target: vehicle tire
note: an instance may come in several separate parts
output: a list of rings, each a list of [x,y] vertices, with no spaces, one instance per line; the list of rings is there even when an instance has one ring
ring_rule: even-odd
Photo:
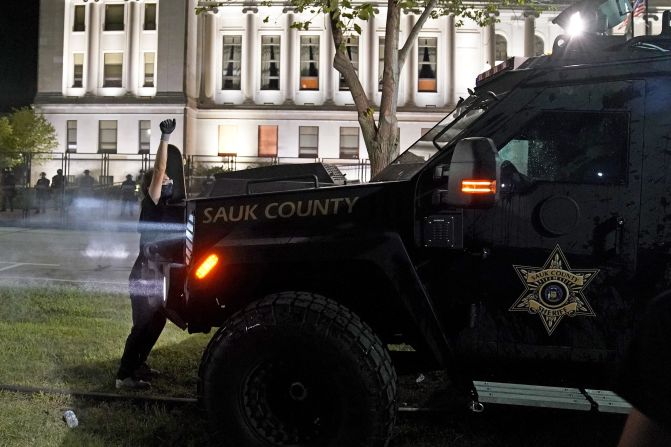
[[[266,297],[253,303],[229,319],[212,338],[204,354],[200,369],[199,393],[210,423],[213,441],[219,444],[238,447],[257,446],[344,447],[385,446],[391,434],[397,410],[396,398],[397,378],[387,349],[369,327],[348,309],[322,296],[301,292],[287,292]]]

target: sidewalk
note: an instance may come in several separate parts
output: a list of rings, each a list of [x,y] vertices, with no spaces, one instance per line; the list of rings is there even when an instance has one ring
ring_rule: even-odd
[[[38,212],[33,208],[26,210],[15,208],[13,212],[8,209],[0,214],[0,226],[5,227],[52,228],[86,230],[102,229],[120,231],[136,231],[139,214],[139,201],[135,205],[131,216],[126,208],[124,215],[121,215],[121,200],[102,200],[91,198],[76,199],[65,209],[55,209],[53,202],[49,202],[45,212]]]

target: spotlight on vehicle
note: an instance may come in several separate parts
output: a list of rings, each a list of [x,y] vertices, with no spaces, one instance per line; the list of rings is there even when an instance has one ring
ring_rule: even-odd
[[[566,30],[571,37],[575,37],[580,35],[584,33],[585,29],[585,22],[581,16],[580,12],[575,12],[570,18],[569,23]]]
[[[629,0],[583,0],[573,4],[561,12],[552,22],[562,27],[568,35],[572,37],[587,33],[590,34],[604,34],[610,29],[620,24],[632,10]]]

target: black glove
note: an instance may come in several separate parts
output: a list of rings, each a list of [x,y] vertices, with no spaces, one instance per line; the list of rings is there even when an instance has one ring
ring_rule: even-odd
[[[160,129],[162,133],[161,137],[161,141],[169,141],[170,135],[175,129],[176,127],[176,120],[174,119],[169,119],[162,121],[160,124]]]

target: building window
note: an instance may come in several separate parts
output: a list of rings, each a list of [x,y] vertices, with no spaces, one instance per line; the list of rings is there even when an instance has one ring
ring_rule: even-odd
[[[258,128],[258,157],[276,157],[278,152],[278,126],[274,125],[260,125]]]
[[[67,120],[67,143],[66,152],[77,152],[77,120]]]
[[[319,128],[318,126],[299,126],[299,157],[304,158],[318,158],[318,150]]]
[[[238,147],[238,126],[234,125],[219,125],[218,130],[218,156],[236,156]]]
[[[99,153],[116,153],[117,149],[117,120],[99,120]]]
[[[437,38],[418,38],[418,92],[437,92],[437,66],[436,62],[437,54]]]
[[[496,63],[491,66],[493,66],[503,61],[507,60],[508,56],[507,55],[507,39],[503,36],[499,34],[496,34],[495,39],[495,57]]]
[[[143,87],[154,87],[155,56],[155,53],[151,52],[146,52],[148,53],[144,53],[144,80]]]
[[[73,77],[72,88],[79,88],[83,87],[83,73],[84,53],[74,53],[73,56]]]
[[[124,11],[125,5],[121,4],[115,4],[113,5],[105,5],[105,18],[104,31],[124,31]]]
[[[241,86],[241,36],[223,36],[223,52],[222,65],[223,69],[222,74],[222,90],[240,90]]]
[[[544,48],[544,41],[540,36],[536,35],[535,34],[534,40],[535,46],[534,50],[534,54],[535,56],[539,56],[543,55],[545,51]]]
[[[157,27],[156,24],[156,19],[157,5],[154,3],[145,3],[144,18],[144,24],[143,29],[146,31],[155,31]]]
[[[379,37],[378,50],[378,91],[382,91],[383,82],[384,64],[384,57],[385,37]]]
[[[359,127],[340,127],[340,159],[359,159]]]
[[[262,36],[261,61],[261,90],[280,90],[280,36]]]
[[[104,53],[104,78],[103,87],[122,87],[122,76],[123,68],[122,64],[123,58],[123,53]]]
[[[355,70],[358,76],[359,49],[359,36],[348,36],[345,41],[345,51]],[[344,78],[341,73],[339,81],[339,91],[349,91],[349,86],[345,82]]]
[[[300,36],[300,90],[319,90],[319,36]]]
[[[73,32],[81,32],[85,31],[85,5],[76,5],[74,11]]]
[[[139,154],[148,154],[150,151],[151,124],[151,120],[139,120]]]

